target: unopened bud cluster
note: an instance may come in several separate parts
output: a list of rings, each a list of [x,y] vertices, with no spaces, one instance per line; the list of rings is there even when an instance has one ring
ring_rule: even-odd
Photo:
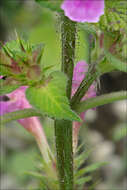
[[[14,41],[7,43],[4,46],[2,43],[1,47],[2,46],[0,50],[0,66],[1,74],[2,76],[6,76],[5,85],[11,85],[16,84],[20,86],[28,86],[32,84],[33,85],[43,80],[43,73],[42,75],[40,64],[43,51],[43,44],[35,45],[33,46],[27,42],[18,38],[16,41]]]

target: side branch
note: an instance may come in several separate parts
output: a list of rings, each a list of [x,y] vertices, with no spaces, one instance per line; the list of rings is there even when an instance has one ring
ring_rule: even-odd
[[[107,94],[102,95],[94,98],[90,98],[86,100],[88,101],[83,101],[76,105],[75,108],[76,112],[81,113],[89,109],[94,108],[99,106],[103,106],[103,105],[111,103],[117,101],[123,100],[127,100],[127,91],[121,91],[119,92],[115,92]]]
[[[24,118],[36,116],[40,116],[41,118],[42,114],[31,108],[27,109],[19,110],[18,111],[12,112],[5,114],[2,116],[1,115],[0,122],[1,126],[2,125],[9,122],[14,120],[18,120]]]

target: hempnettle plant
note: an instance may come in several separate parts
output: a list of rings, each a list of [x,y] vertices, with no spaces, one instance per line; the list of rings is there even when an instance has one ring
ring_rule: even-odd
[[[102,74],[118,70],[127,72],[126,37],[127,28],[126,23],[126,18],[127,14],[126,9],[127,4],[126,1],[120,0],[108,1],[110,0],[67,0],[62,1],[48,0],[35,0],[40,6],[48,8],[52,11],[56,12],[60,16],[61,36],[61,70],[52,72],[52,66],[44,67],[41,63],[43,56],[44,45],[40,43],[36,45],[25,41],[18,36],[16,40],[1,44],[0,55],[0,112],[2,125],[13,120],[17,120],[24,128],[34,136],[42,155],[42,161],[39,172],[28,173],[40,179],[38,190],[66,190],[83,189],[83,185],[87,182],[91,180],[91,176],[86,176],[83,174],[89,173],[100,167],[103,163],[98,163],[79,169],[84,160],[89,156],[87,152],[77,155],[76,153],[79,148],[77,146],[79,129],[85,117],[84,114],[89,109],[94,109],[98,106],[110,103],[119,100],[127,99],[127,92],[123,91],[111,93],[99,96],[96,96],[96,91],[95,89],[96,81]],[[78,28],[82,28],[86,33],[88,37],[89,59],[87,63],[83,60],[75,64],[76,33]],[[47,116],[54,120],[55,139],[57,156],[55,156],[48,143],[41,124],[38,117]]]

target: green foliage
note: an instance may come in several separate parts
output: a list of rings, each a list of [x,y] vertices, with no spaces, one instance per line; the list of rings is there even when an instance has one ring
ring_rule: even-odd
[[[78,150],[75,156],[74,157],[74,189],[81,190],[83,190],[84,185],[88,182],[91,181],[92,185],[88,188],[90,189],[94,184],[95,183],[91,180],[94,180],[92,176],[95,171],[96,171],[104,165],[106,164],[104,163],[98,163],[90,164],[90,166],[87,162],[87,166],[83,167],[82,166],[87,160],[88,162],[88,157],[89,157],[92,150],[79,153],[79,151],[83,148],[84,144],[85,143],[81,144],[80,148],[76,149]],[[38,161],[38,167],[33,171],[25,172],[26,175],[31,176],[37,180],[38,182],[36,189],[41,190],[41,189],[46,190],[59,190],[59,184],[58,179],[56,173],[55,167],[53,171],[51,169],[50,162],[48,167],[42,157]],[[30,190],[34,190],[32,187]],[[35,165],[37,166],[37,164]]]
[[[14,40],[6,43],[4,47],[3,45],[3,49],[7,55],[7,51],[8,53],[12,59],[13,59],[21,65],[21,64],[25,63],[33,65],[35,63],[40,63],[41,58],[43,54],[44,49],[44,45],[43,43],[37,44],[31,44],[27,41],[20,39],[19,35],[17,38],[17,40]]]
[[[85,176],[87,177],[82,177],[78,179],[75,183],[77,185],[81,186],[83,189],[84,184],[90,181],[92,181],[92,177],[90,176]]]
[[[40,168],[42,169],[41,173],[39,172],[25,172],[25,174],[26,174],[33,177],[34,178],[38,179],[38,180],[40,184],[39,185],[39,189],[48,190],[54,188],[56,189],[54,190],[58,190],[58,180],[53,178],[53,175],[52,178],[48,176],[47,172],[49,172],[43,169],[45,168]],[[46,176],[44,175],[47,174]]]
[[[90,153],[93,151],[90,150],[88,151],[83,152],[85,153],[77,154],[75,155],[75,159],[74,163],[75,167],[76,171],[75,169],[75,175],[79,167],[83,165],[83,163],[87,160],[90,155]],[[81,147],[83,146],[82,144]]]
[[[31,44],[27,41],[21,40],[18,36],[17,39],[6,43],[5,45],[1,44],[2,47],[0,51],[0,65],[1,69],[0,74],[1,75],[7,76],[8,84],[9,80],[9,77],[11,77],[11,83],[9,83],[10,85],[17,84],[21,86],[22,85],[30,85],[34,83],[35,83],[43,78],[43,72],[41,69],[41,68],[40,64],[43,53],[44,48],[44,44],[40,43],[42,44],[33,45]]]
[[[29,84],[30,86],[27,91],[27,96],[31,104],[41,112],[52,117],[60,119],[79,120],[79,118],[69,107],[69,103],[65,93],[66,85],[67,80],[64,74],[56,72],[51,74],[49,78],[46,78],[44,75],[46,71],[52,67],[47,66],[41,70],[41,78],[38,79],[38,76],[32,71],[37,68],[31,67],[36,61],[36,64],[40,64],[44,49],[42,45],[32,46],[18,39],[18,47],[16,42],[8,44],[6,44],[6,48],[3,50],[8,57],[1,65],[1,75],[11,75],[9,67],[4,67],[5,63],[11,64],[9,59],[12,58],[20,65],[20,68],[24,67],[23,72],[27,75],[18,75],[16,72],[15,75],[16,79],[21,79],[22,82],[24,82],[25,77],[29,75],[31,81],[22,84]],[[119,1],[109,2],[111,1],[107,0],[106,3],[106,8],[105,15],[102,16],[100,21],[98,25],[102,30],[115,31],[123,31],[125,28],[125,8],[123,9],[124,6],[120,6]],[[86,151],[75,158],[75,185],[78,185],[78,187],[83,187],[84,183],[85,183],[93,179],[92,178],[88,173],[92,173],[102,165],[104,165],[100,163],[96,163],[81,169],[79,169],[84,162],[84,160],[88,158],[89,154]],[[115,69],[115,68],[122,71],[126,71],[124,63],[124,68],[121,70],[121,64],[122,62],[109,53],[108,53],[101,62],[98,67],[101,71],[101,73],[109,72]],[[50,177],[48,175],[50,172],[45,173],[45,167],[39,168],[41,173],[33,172],[28,173],[37,178],[41,181],[40,186],[37,190],[49,190],[49,184],[57,189],[58,185],[57,180]],[[43,7],[48,8],[53,11],[57,11],[57,12],[61,11],[57,2],[61,3],[60,1],[44,0],[35,0]],[[92,25],[87,23],[85,23],[80,26],[89,33],[91,33],[96,37],[97,28],[95,24]],[[2,90],[2,94],[11,92],[13,90],[18,87],[13,86],[9,87],[10,86],[5,86],[1,85],[3,86]],[[34,77],[36,80],[36,75],[39,82],[37,87],[34,83]],[[118,10],[120,11],[120,14],[117,14]],[[35,58],[34,63],[32,58],[30,57]],[[40,116],[39,112],[37,116]],[[116,7],[114,11],[114,7]],[[23,161],[19,161],[18,163]],[[126,53],[126,46],[125,51]]]
[[[84,23],[78,23],[78,25],[81,29],[86,30],[84,31],[90,34],[94,34],[92,35],[96,36],[97,29],[95,25],[93,24],[91,24],[86,22]]]
[[[3,76],[11,75],[11,73],[10,68],[9,68],[4,65],[0,65],[0,75]],[[0,58],[0,63],[1,61],[1,56]]]
[[[110,53],[106,51],[105,50],[105,54],[107,59],[112,66],[118,70],[125,72],[127,72],[127,63],[121,61],[115,57]]]
[[[53,168],[53,164],[52,161],[47,164],[44,160],[43,157],[38,157],[36,161],[36,163],[39,163],[35,165],[37,166],[36,167],[35,170],[27,172],[24,173],[28,176],[32,176],[32,178],[36,179],[38,183],[36,189],[41,190],[59,190],[59,185],[56,171],[55,164]],[[29,189],[34,190],[35,188],[33,189],[32,187]]]
[[[112,51],[112,54],[116,55],[117,59],[119,59],[120,60],[111,59],[111,56],[107,58],[106,62],[109,62],[109,68],[111,64],[112,66],[116,69],[126,72],[127,68],[126,64],[122,63],[127,61],[127,45],[126,40],[127,26],[126,22],[127,14],[127,2],[123,0],[115,0],[113,1],[105,0],[105,10],[104,15],[101,16],[99,22],[95,24],[88,23],[84,23],[82,24],[88,26],[88,28],[83,28],[91,34],[95,36],[95,41],[97,41],[95,48],[95,62],[98,57],[103,55],[104,54],[103,49],[106,45],[106,49],[111,53]],[[104,43],[101,47],[101,50],[100,47],[100,40],[103,44],[103,40],[101,34],[100,36],[100,32],[104,34]],[[120,65],[120,61],[122,61],[121,63]],[[115,63],[116,61],[116,64],[112,64]],[[109,71],[107,72],[110,72],[110,68]]]
[[[89,109],[93,108],[107,104],[117,101],[127,99],[127,91],[118,91],[120,92],[115,92],[106,94],[92,98],[90,98],[86,101],[84,101],[80,102],[77,106],[76,104],[75,110],[79,113],[81,113]]]
[[[106,58],[107,57],[104,57],[97,66],[97,69],[99,73],[99,75],[103,75],[102,74],[110,72],[115,70],[117,68],[113,67],[115,66],[111,64]]]
[[[100,21],[97,25],[103,30],[114,31],[121,31],[121,32],[126,30],[127,28],[126,22],[127,10],[127,2],[123,0],[115,0],[111,1],[109,0],[105,0],[105,6],[106,4],[105,10],[105,14],[101,16]]]
[[[0,75],[4,75],[2,76],[6,75],[10,75],[9,74],[11,75],[10,63],[10,59],[3,53],[5,52],[0,51]]]
[[[0,80],[0,95],[8,94],[9,93],[15,90],[19,87],[19,85],[15,85],[17,84],[13,85],[6,85],[5,82],[6,81]]]
[[[92,164],[88,164],[87,162],[86,166],[83,167],[84,164],[88,161],[88,157],[89,157],[92,151],[91,149],[84,151],[80,153],[79,152],[83,148],[84,144],[85,143],[81,144],[79,148],[77,149],[77,153],[75,154],[74,163],[74,183],[77,188],[77,189],[82,190],[84,186],[87,182],[92,181],[93,184],[93,181],[91,180],[94,180],[92,176],[93,173],[100,168],[106,164],[108,163],[97,162]],[[90,190],[90,187],[89,188]]]
[[[67,79],[65,75],[63,73],[59,72],[53,72],[48,78],[41,86],[37,87],[31,87],[26,90],[26,94],[27,98],[32,105],[40,111],[40,112],[49,116],[52,117],[59,119],[66,119],[80,121],[80,118],[71,110],[69,106],[69,102],[66,96],[66,87]]]
[[[76,174],[75,176],[77,180],[77,178],[81,178],[82,175],[92,172],[98,169],[102,166],[108,163],[102,163],[98,162],[100,163],[95,163],[88,166],[79,170]]]

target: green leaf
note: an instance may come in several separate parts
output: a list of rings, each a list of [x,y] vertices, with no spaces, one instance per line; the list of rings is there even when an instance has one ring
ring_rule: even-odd
[[[80,168],[82,165],[88,158],[90,156],[91,150],[87,151],[80,153],[82,154],[76,155],[75,161],[74,159],[75,167],[76,169]]]
[[[84,23],[80,23],[78,24],[80,28],[86,31],[87,33],[92,34],[95,36],[96,36],[96,29],[94,25],[86,22]]]
[[[10,61],[10,60],[6,54],[4,53],[2,49],[0,51],[0,75],[7,75],[11,74]]]
[[[49,66],[42,68],[42,72],[45,73],[53,68],[55,65],[49,65]]]
[[[115,57],[110,53],[105,50],[105,54],[107,59],[110,63],[112,66],[121,71],[126,72],[127,72],[127,63],[121,61]]]
[[[97,66],[98,71],[102,76],[102,74],[110,72],[115,70],[115,67],[111,64],[109,62],[106,58],[105,56],[102,61],[101,59],[101,61]]]
[[[100,21],[96,24],[101,28],[101,30],[111,31],[115,32],[113,31],[125,31],[127,28],[126,20],[127,10],[127,5],[126,1],[122,0],[112,0],[114,1],[105,0],[105,14],[100,17]]]
[[[42,43],[39,44],[33,45],[32,46],[32,53],[33,51],[32,55],[33,53],[33,58],[36,63],[39,64],[41,63],[41,61],[44,51],[44,46],[46,46]]]
[[[28,175],[32,175],[30,176],[41,179],[44,179],[45,183],[47,180],[47,178],[41,174],[37,172],[30,171],[26,172],[28,171],[24,172],[24,174]]]
[[[30,103],[32,105],[42,113],[54,118],[59,119],[63,119],[72,120],[81,121],[78,115],[70,109],[69,104],[69,102],[66,96],[66,87],[67,79],[65,75],[63,73],[59,72],[54,72],[50,75],[50,79],[44,84],[40,87],[29,87],[26,91],[26,96]]]
[[[11,75],[10,68],[8,68],[8,67],[4,65],[0,65],[0,75],[5,76]],[[1,63],[1,59],[0,61]]]
[[[13,54],[12,52],[14,51],[21,52],[20,44],[16,42],[19,42],[17,40],[13,40],[8,42],[3,46],[3,51],[4,49],[5,53],[7,52],[12,58]]]
[[[3,80],[0,80],[0,95],[8,94],[9,93],[15,90],[20,86],[18,85],[5,85]]]
[[[88,177],[83,177],[75,181],[77,182],[74,182],[78,185],[83,185],[87,182],[91,181],[92,179],[92,177],[90,176],[86,176]]]
[[[81,169],[76,173],[75,177],[78,178],[79,178],[83,175],[87,173],[92,172],[98,169],[108,163],[104,162],[103,163],[101,162],[97,162],[99,163],[95,163],[88,166],[82,169]]]

